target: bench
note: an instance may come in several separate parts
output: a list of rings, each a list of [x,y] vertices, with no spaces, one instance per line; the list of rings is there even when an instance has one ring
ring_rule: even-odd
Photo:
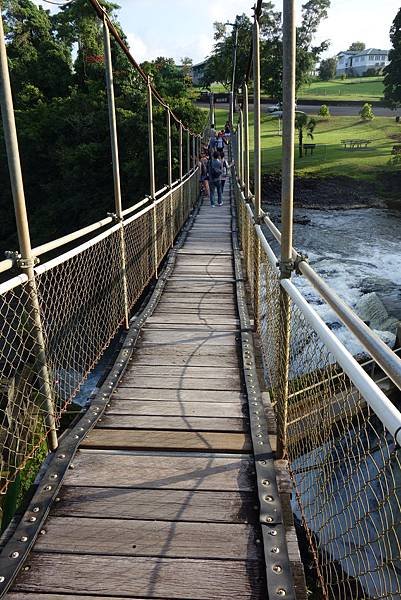
[[[341,144],[343,144],[345,149],[353,150],[354,149],[361,149],[362,147],[367,148],[368,144],[370,144],[372,140],[360,139],[349,139],[345,140],[341,140]]]
[[[306,157],[309,149],[310,155],[313,155],[313,152],[316,146],[316,144],[311,144],[307,143],[309,144],[303,144],[303,149],[305,153],[305,155]]]

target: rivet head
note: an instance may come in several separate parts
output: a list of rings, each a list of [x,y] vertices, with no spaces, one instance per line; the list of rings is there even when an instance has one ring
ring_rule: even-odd
[[[279,552],[279,548],[277,547],[273,547],[271,550],[272,553],[278,554]]]
[[[40,532],[40,536],[41,534],[42,536],[46,534],[46,530],[44,529],[43,528]]]
[[[20,539],[20,541],[24,543],[28,541],[28,537],[26,536],[22,536]]]
[[[51,476],[50,474],[50,479],[57,479],[58,477],[58,475],[56,474],[52,474]]]
[[[278,573],[276,574],[280,574],[282,571],[282,567],[279,565],[274,565],[272,568],[273,572]]]
[[[75,467],[74,464],[70,464],[69,467],[69,469],[74,470]]]
[[[60,502],[61,500],[61,498],[60,497],[56,497],[55,502]]]
[[[272,502],[274,500],[273,496],[269,495],[265,496],[265,501],[268,502]]]
[[[46,491],[50,491],[52,488],[52,486],[51,485],[48,485],[43,488],[45,492]]]
[[[29,518],[29,522],[33,523],[36,522],[37,518],[33,516]]]
[[[36,513],[40,511],[40,508],[39,507],[35,507],[31,510],[35,513]]]
[[[270,485],[270,481],[266,479],[265,479],[263,480],[262,481],[262,485],[266,486]]]
[[[285,597],[286,595],[286,591],[283,589],[278,589],[276,593],[277,593],[277,596],[281,597]]]
[[[59,454],[58,457],[60,459],[64,459],[65,458],[65,454]]]
[[[10,558],[15,559],[17,559],[19,556],[19,552],[15,552],[17,551],[13,552],[10,556]]]
[[[259,464],[262,465],[266,465],[266,461],[264,460],[259,460]]]
[[[266,522],[271,523],[273,522],[273,518],[271,516],[267,516],[266,518]]]
[[[277,530],[272,530],[268,533],[272,536],[277,536],[278,533]]]
[[[0,576],[0,583],[3,583],[5,581],[5,577],[4,576]]]

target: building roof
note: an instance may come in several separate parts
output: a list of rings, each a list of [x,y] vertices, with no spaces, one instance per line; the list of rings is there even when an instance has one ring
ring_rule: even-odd
[[[386,50],[374,48],[368,48],[362,51],[352,51],[348,50],[339,52],[337,56],[343,55],[358,56],[362,56],[374,54],[388,54],[390,50]]]

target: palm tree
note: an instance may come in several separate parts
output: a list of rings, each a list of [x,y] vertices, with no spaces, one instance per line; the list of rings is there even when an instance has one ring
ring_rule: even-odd
[[[305,112],[297,112],[295,118],[295,126],[298,131],[299,139],[299,157],[302,158],[303,156],[303,143],[304,133],[306,133],[307,137],[313,139],[313,132],[317,124],[315,119],[307,116]]]

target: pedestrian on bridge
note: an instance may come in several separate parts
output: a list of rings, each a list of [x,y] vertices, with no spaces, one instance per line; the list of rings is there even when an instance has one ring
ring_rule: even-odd
[[[216,149],[219,153],[219,154],[224,156],[224,148],[228,143],[225,138],[224,135],[224,130],[219,132],[216,141]]]
[[[208,174],[209,178],[210,198],[211,207],[215,206],[214,198],[216,189],[217,190],[218,204],[220,207],[223,203],[222,196],[222,187],[221,182],[223,170],[221,160],[219,159],[219,155],[217,151],[215,151],[212,158],[208,162]]]
[[[210,193],[209,190],[209,186],[208,163],[208,157],[206,152],[205,152],[199,156],[200,178],[201,191],[203,197],[209,197]]]
[[[224,153],[224,149],[220,154],[220,160],[222,164],[221,186],[222,195],[223,194],[225,183],[227,178],[228,178],[230,166],[226,159]]]

